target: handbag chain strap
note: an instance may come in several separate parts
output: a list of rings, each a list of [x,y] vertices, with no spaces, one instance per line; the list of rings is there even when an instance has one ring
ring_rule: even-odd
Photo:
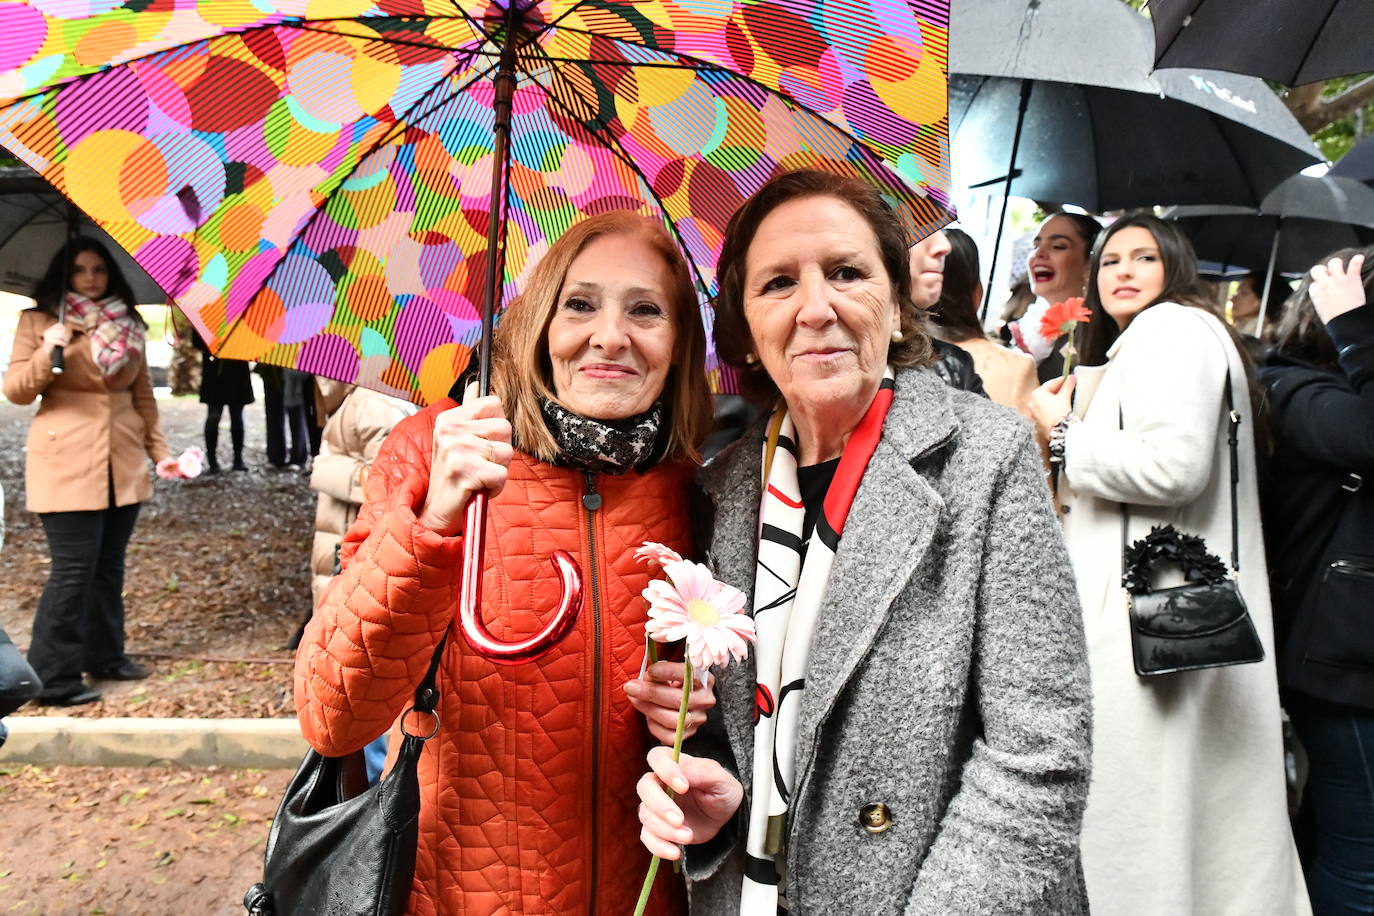
[[[1228,417],[1228,446],[1230,465],[1229,485],[1230,491],[1231,535],[1232,544],[1231,553],[1231,568],[1233,572],[1239,572],[1238,517],[1237,494],[1239,478],[1238,451],[1238,433],[1241,422],[1241,417],[1234,404],[1232,378],[1228,357],[1227,371],[1224,391]],[[1120,504],[1123,557],[1130,544],[1129,535],[1129,511],[1126,502]],[[1119,428],[1124,430],[1124,417],[1119,407],[1118,416]]]

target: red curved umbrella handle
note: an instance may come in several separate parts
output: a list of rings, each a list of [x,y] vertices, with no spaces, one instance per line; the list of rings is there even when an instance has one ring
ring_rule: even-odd
[[[561,597],[551,620],[538,634],[517,642],[503,642],[492,635],[480,619],[482,577],[482,561],[484,556],[487,493],[472,496],[467,508],[462,581],[460,587],[459,622],[462,635],[475,652],[494,663],[512,665],[535,659],[546,653],[571,632],[576,623],[583,605],[583,583],[581,571],[567,551],[557,550],[550,557],[558,571],[561,584]]]

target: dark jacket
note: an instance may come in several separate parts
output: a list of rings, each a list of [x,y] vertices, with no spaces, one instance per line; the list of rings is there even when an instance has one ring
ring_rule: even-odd
[[[254,403],[254,395],[251,383],[249,363],[232,359],[219,359],[212,354],[201,336],[193,330],[193,343],[202,356],[202,371],[199,389],[199,399],[201,403],[234,406]]]
[[[1325,700],[1374,709],[1374,305],[1367,305],[1331,320],[1325,327],[1340,355],[1341,372],[1326,370],[1277,353],[1262,374],[1271,406],[1276,444],[1264,504],[1264,520],[1279,641],[1279,675],[1283,687]]]
[[[987,397],[982,381],[976,371],[973,357],[956,345],[932,338],[936,356],[936,360],[932,366],[943,381],[951,387]]]

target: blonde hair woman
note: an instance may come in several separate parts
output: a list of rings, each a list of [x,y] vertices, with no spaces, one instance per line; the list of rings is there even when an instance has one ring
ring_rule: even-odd
[[[419,761],[421,795],[420,845],[408,913],[620,913],[636,896],[649,856],[639,845],[634,786],[651,735],[671,741],[682,683],[682,664],[659,662],[641,682],[646,608],[640,594],[652,573],[632,555],[643,541],[656,541],[690,554],[688,484],[710,421],[702,324],[684,259],[660,223],[619,211],[578,223],[554,244],[502,318],[495,345],[495,396],[437,403],[400,422],[383,445],[367,478],[364,504],[341,549],[342,571],[327,588],[301,645],[296,668],[297,707],[305,738],[321,753],[338,756],[363,746],[400,716],[456,612],[466,503],[481,490],[492,495],[484,569],[485,623],[501,639],[534,634],[559,597],[559,581],[547,557],[558,548],[572,553],[585,574],[584,606],[575,630],[552,651],[536,661],[501,668],[474,653],[457,637],[448,639],[438,673],[440,730]],[[681,883],[661,882],[652,912],[671,914],[685,910]],[[694,729],[713,701],[708,685],[694,691],[690,719]]]

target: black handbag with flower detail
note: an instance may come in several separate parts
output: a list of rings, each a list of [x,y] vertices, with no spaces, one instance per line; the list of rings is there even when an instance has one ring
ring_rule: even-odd
[[[1232,547],[1230,571],[1209,549],[1202,538],[1181,533],[1171,525],[1153,527],[1148,536],[1131,544],[1128,538],[1129,514],[1125,503],[1121,504],[1123,549],[1123,586],[1130,595],[1130,620],[1134,667],[1138,676],[1150,676],[1263,661],[1265,652],[1233,574],[1239,570],[1238,525],[1236,493],[1239,476],[1237,450],[1240,417],[1234,408],[1229,370],[1225,389],[1229,418],[1229,434]],[[1151,589],[1152,570],[1157,563],[1171,563],[1179,568],[1187,581],[1181,586]]]

